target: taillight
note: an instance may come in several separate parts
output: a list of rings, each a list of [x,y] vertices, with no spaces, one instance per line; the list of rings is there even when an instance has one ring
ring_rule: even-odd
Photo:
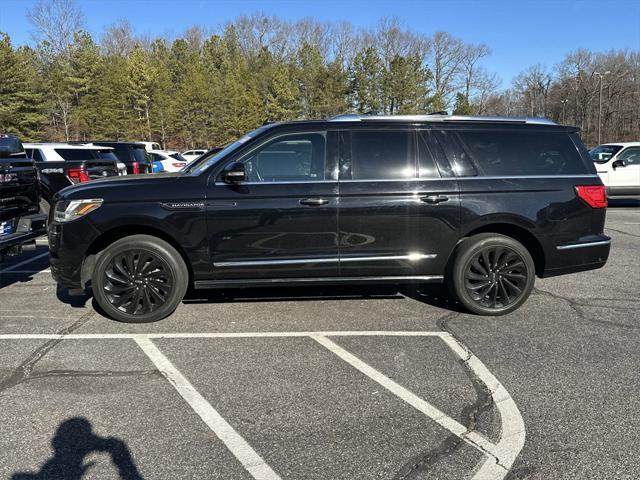
[[[140,172],[140,167],[138,162],[133,162],[132,165],[132,173],[135,174],[139,174]]]
[[[180,168],[185,167],[183,166],[187,163],[181,162],[177,162],[179,163],[172,163],[172,166],[176,168]]]
[[[89,176],[87,172],[84,168],[72,168],[68,170],[67,175],[71,180],[72,182],[76,183],[87,182],[90,180]]]
[[[575,186],[575,189],[577,196],[587,203],[591,208],[606,208],[607,204],[606,189],[604,185],[589,185],[585,186]]]

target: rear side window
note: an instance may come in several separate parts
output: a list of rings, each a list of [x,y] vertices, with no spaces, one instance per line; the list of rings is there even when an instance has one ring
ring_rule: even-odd
[[[87,149],[73,149],[57,148],[53,150],[65,160],[74,161],[90,160],[95,158],[93,150]]]
[[[561,132],[551,132],[516,130],[511,131],[481,130],[462,130],[455,132],[461,142],[462,148],[470,157],[483,175],[490,176],[581,174],[589,173],[576,147],[568,134]]]
[[[145,163],[149,160],[148,159],[145,148],[139,148],[136,147],[132,148],[132,153],[135,161],[139,163]]]
[[[462,145],[457,131],[445,131],[435,130],[431,133],[444,152],[444,153],[456,176],[462,177],[473,176],[477,175],[477,171],[472,162],[469,152]]]
[[[400,180],[416,177],[415,157],[411,147],[413,136],[411,131],[356,131],[350,132],[350,152],[341,152],[342,162],[340,169],[340,178],[358,180]],[[342,147],[349,149],[347,144]]]

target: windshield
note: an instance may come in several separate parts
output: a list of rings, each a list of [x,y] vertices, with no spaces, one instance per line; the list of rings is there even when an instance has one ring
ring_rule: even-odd
[[[617,145],[599,145],[589,151],[590,156],[593,161],[597,163],[605,163],[621,150],[623,146]]]
[[[245,143],[273,126],[272,124],[261,127],[245,135],[236,141],[227,146],[223,149],[219,151],[212,150],[211,152],[200,157],[182,169],[181,172],[185,174],[198,175],[205,171],[221,159],[232,153]]]

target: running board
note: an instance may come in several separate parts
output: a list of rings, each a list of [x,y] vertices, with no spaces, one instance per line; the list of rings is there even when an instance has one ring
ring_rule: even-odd
[[[410,283],[441,283],[444,277],[440,275],[429,275],[427,276],[372,276],[350,277],[325,277],[293,278],[238,279],[220,280],[205,280],[197,281],[193,284],[196,289],[229,288],[247,288],[269,286],[291,286],[312,285],[369,284]]]

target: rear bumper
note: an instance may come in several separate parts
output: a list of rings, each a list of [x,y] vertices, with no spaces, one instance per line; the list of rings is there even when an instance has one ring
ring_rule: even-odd
[[[584,238],[577,242],[557,245],[548,251],[547,265],[542,276],[547,277],[578,272],[600,268],[605,265],[609,255],[611,246],[611,238],[603,234],[599,234]]]
[[[36,238],[46,234],[46,226],[47,216],[44,214],[34,214],[20,217],[17,222],[17,227],[15,233],[0,237],[0,251],[2,251],[24,244],[33,240]]]

